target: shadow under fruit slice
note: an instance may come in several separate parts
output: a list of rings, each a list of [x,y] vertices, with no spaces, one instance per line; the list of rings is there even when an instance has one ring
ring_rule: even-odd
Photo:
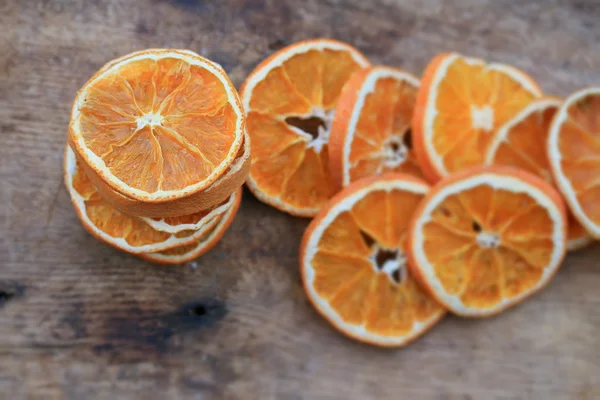
[[[423,177],[412,149],[411,124],[419,83],[417,78],[403,71],[389,67],[375,66],[356,72],[345,85],[338,100],[332,125],[329,149],[330,168],[333,181],[341,188],[358,179],[387,172],[407,173],[419,177]]]
[[[258,199],[276,208],[294,215],[308,217],[314,216],[335,192],[329,173],[328,146],[333,112],[343,86],[353,73],[369,65],[365,57],[352,46],[337,41],[325,39],[315,39],[297,43],[280,50],[259,64],[246,80],[241,90],[242,103],[247,114],[247,129],[252,141],[252,164],[247,183],[250,189]]]
[[[434,182],[454,172],[483,164],[490,143],[496,130],[533,100],[541,96],[542,92],[536,83],[523,72],[511,66],[497,63],[489,63],[477,58],[467,57],[454,53],[437,55],[429,64],[424,71],[416,103],[412,126],[414,150],[423,172],[430,182]]]
[[[65,151],[64,168],[64,179],[76,212],[85,229],[97,239],[129,253],[136,253],[155,252],[194,242],[216,223],[216,219],[209,221],[198,230],[186,230],[175,233],[168,233],[155,230],[151,226],[139,219],[120,212],[110,205],[102,198],[85,173],[71,148],[68,145]]]
[[[162,264],[181,264],[192,260],[201,256],[210,250],[218,243],[233,221],[241,203],[242,193],[241,187],[232,195],[234,200],[228,207],[224,213],[215,217],[217,221],[213,226],[205,230],[203,235],[193,243],[175,247],[164,251],[153,253],[147,253],[137,254],[142,258],[154,262]]]
[[[487,154],[486,165],[501,165],[510,166],[536,175],[554,185],[554,181],[546,149],[547,148],[549,128],[552,120],[562,103],[560,100],[549,98],[535,100],[513,118],[499,128],[493,139]],[[592,238],[568,209],[567,213],[568,223],[568,235],[567,248],[569,252],[585,247],[592,242]]]
[[[409,225],[413,212],[430,188],[425,182],[405,174],[388,173],[380,176],[365,178],[351,184],[331,199],[310,224],[304,234],[300,251],[300,268],[306,294],[317,311],[342,333],[356,340],[384,347],[395,347],[402,346],[418,337],[435,324],[446,311],[426,293],[407,268],[407,245]]]
[[[564,202],[554,187],[537,176],[508,167],[493,166],[476,168],[451,175],[432,188],[414,214],[410,230],[408,251],[411,270],[434,298],[453,313],[467,317],[483,317],[496,314],[522,301],[547,285],[560,266],[566,252],[567,219]]]
[[[153,49],[134,53],[111,62],[95,74],[79,91],[73,105],[69,130],[69,143],[86,166],[86,173],[102,181],[113,190],[128,198],[145,202],[165,202],[186,197],[194,197],[209,187],[223,175],[234,160],[242,145],[245,127],[245,118],[237,92],[221,67],[192,52],[166,49]]]
[[[565,100],[554,118],[550,129],[548,145],[549,160],[556,183],[568,204],[574,216],[594,238],[600,239],[600,87],[592,87],[574,93]]]

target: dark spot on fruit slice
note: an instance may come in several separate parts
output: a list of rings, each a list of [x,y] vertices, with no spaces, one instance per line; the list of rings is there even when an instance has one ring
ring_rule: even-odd
[[[402,283],[401,280],[400,269],[397,269],[392,272],[391,276],[394,282],[395,282],[398,284]]]
[[[315,139],[319,136],[319,127],[327,128],[325,122],[319,117],[312,116],[307,118],[299,117],[289,117],[284,120],[287,124],[297,128],[310,135]]]
[[[394,250],[379,249],[377,253],[375,258],[376,264],[379,269],[382,269],[385,264],[387,261],[391,261],[396,259],[398,255],[398,252]]]
[[[376,242],[369,234],[362,230],[361,229],[360,233],[363,240],[365,244],[368,248],[372,248],[372,247]]]
[[[403,143],[408,149],[412,149],[412,130],[409,128],[403,137]]]

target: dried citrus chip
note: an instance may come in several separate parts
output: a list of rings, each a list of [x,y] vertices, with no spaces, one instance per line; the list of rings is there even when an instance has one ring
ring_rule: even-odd
[[[138,217],[143,221],[156,230],[171,233],[175,233],[188,230],[196,230],[201,229],[214,219],[219,218],[233,206],[237,200],[238,197],[237,190],[226,200],[220,204],[208,210],[200,211],[193,214],[177,217],[150,218],[146,217]]]
[[[414,149],[424,174],[430,181],[434,182],[451,173],[482,164],[495,131],[534,99],[543,95],[535,82],[523,72],[511,66],[494,63],[487,64],[482,60],[453,53],[439,55],[432,60],[424,72],[416,104],[412,127]]]
[[[415,213],[411,225],[408,251],[411,270],[434,297],[452,312],[469,317],[482,317],[495,314],[520,302],[546,285],[558,269],[565,255],[567,223],[565,206],[558,192],[549,184],[537,176],[512,168],[495,166],[462,171],[442,180],[429,192]]]
[[[548,149],[549,159],[557,185],[564,196],[574,216],[594,238],[600,239],[600,172],[600,87],[596,87],[578,91],[567,98],[558,111],[552,123],[549,134]]]
[[[502,165],[511,166],[539,176],[548,182],[554,184],[551,169],[544,146],[547,142],[550,123],[561,104],[560,100],[547,98],[534,101],[518,114],[499,128],[490,145],[486,158],[486,165]],[[568,233],[567,250],[573,251],[584,247],[591,243],[592,239],[574,217],[571,212],[567,211],[568,223]]]
[[[279,51],[261,63],[246,80],[241,90],[242,103],[247,113],[247,128],[252,141],[252,165],[247,183],[251,191],[262,201],[283,211],[300,216],[314,216],[335,191],[330,180],[328,154],[329,132],[335,106],[343,86],[353,73],[367,66],[368,62],[358,50],[344,43],[323,39],[315,39],[294,44]]]
[[[195,195],[209,187],[228,169],[242,145],[245,120],[237,92],[221,67],[190,51],[154,49],[137,52],[113,61],[96,73],[79,91],[74,103],[69,128],[69,141],[74,150],[87,166],[86,173],[95,176],[115,191],[135,200],[150,202],[162,202]]]
[[[109,204],[124,213],[136,216],[152,218],[175,218],[203,212],[217,206],[231,196],[243,183],[249,173],[250,165],[250,141],[246,132],[244,142],[236,158],[225,173],[207,189],[195,195],[185,197],[166,202],[146,202],[129,198],[115,191],[103,181],[91,172],[87,175],[102,196]],[[82,166],[86,174],[89,170],[83,162]]]
[[[376,177],[365,178],[351,184],[334,197],[319,213],[306,230],[300,249],[300,267],[306,294],[319,313],[337,329],[349,337],[365,342],[381,346],[401,346],[418,337],[435,324],[444,315],[444,310],[424,292],[407,269],[406,250],[409,224],[412,214],[430,188],[426,183],[409,175],[389,173]]]
[[[419,82],[417,78],[403,71],[392,68],[376,66],[359,71],[347,82],[343,89],[337,104],[331,130],[329,149],[330,170],[334,182],[342,188],[351,182],[367,176],[376,175],[387,172],[400,172],[423,177],[411,147],[411,123]]]
[[[201,256],[213,248],[220,240],[231,224],[239,208],[242,196],[242,189],[240,188],[233,195],[233,203],[229,205],[226,211],[221,215],[214,217],[217,222],[211,227],[205,230],[203,235],[195,242],[156,253],[148,253],[138,254],[141,258],[158,263],[165,264],[181,264],[192,260]]]
[[[85,229],[97,239],[129,253],[140,253],[161,251],[174,247],[187,244],[195,241],[203,235],[205,231],[217,222],[213,219],[196,231],[185,230],[174,233],[161,232],[154,229],[140,219],[122,213],[111,206],[102,198],[81,167],[81,163],[76,159],[75,154],[68,145],[65,152],[64,166],[65,182],[68,189],[77,214]]]

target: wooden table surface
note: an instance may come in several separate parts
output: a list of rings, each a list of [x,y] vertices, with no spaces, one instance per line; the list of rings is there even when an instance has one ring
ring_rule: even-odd
[[[70,109],[76,90],[106,61],[139,48],[168,47],[192,49],[222,64],[238,87],[256,64],[284,44],[311,37],[332,37],[355,44],[375,63],[400,66],[417,75],[435,53],[451,50],[514,64],[533,74],[546,92],[563,96],[579,88],[600,83],[600,3],[596,0],[478,1],[311,0],[48,1],[0,0],[0,193],[0,399],[181,398],[214,399],[535,399],[600,399],[600,245],[569,256],[556,277],[546,289],[531,300],[489,320],[464,320],[449,316],[424,337],[402,350],[383,350],[350,341],[333,330],[308,304],[300,284],[297,251],[306,222],[262,205],[246,191],[240,213],[220,244],[197,262],[178,267],[155,266],[95,241],[80,225],[63,184],[61,163]]]

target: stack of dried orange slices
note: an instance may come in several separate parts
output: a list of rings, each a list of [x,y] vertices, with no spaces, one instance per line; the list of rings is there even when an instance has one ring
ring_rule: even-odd
[[[214,246],[232,222],[240,203],[243,184],[250,168],[250,142],[245,130],[245,117],[238,94],[222,67],[188,50],[151,49],[133,53],[109,62],[103,67],[80,89],[73,104],[64,161],[65,182],[78,215],[85,228],[98,239],[120,249],[158,263],[173,264],[185,262],[199,256]]]
[[[371,65],[359,51],[347,44],[325,39],[303,41],[280,50],[259,65],[247,79],[240,93],[247,116],[253,156],[248,185],[258,199],[292,215],[314,217],[304,235],[300,250],[300,268],[306,294],[319,313],[345,335],[364,342],[387,347],[402,346],[430,329],[448,311],[464,317],[492,316],[524,300],[548,284],[560,266],[567,250],[579,249],[600,236],[600,186],[596,177],[600,171],[600,88],[579,92],[564,101],[544,96],[535,81],[517,68],[451,53],[435,56],[420,79],[398,68]]]

